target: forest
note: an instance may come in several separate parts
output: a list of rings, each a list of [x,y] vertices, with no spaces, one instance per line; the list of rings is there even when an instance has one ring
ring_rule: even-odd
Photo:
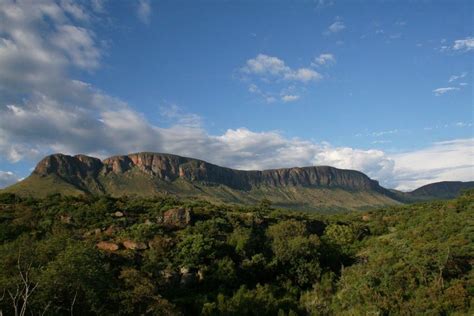
[[[92,196],[69,197],[56,194],[41,199],[27,198],[5,193],[0,195],[0,315],[422,315],[474,315],[474,274],[472,267],[474,260],[474,190],[464,192],[458,199],[387,207],[372,210],[330,215],[275,209],[267,199],[254,206],[219,205],[197,200],[179,200],[173,197],[155,198]]]

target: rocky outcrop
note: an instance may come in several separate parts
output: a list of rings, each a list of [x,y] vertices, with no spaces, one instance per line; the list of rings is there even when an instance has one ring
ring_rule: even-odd
[[[38,163],[32,174],[42,177],[53,175],[58,177],[70,184],[88,193],[104,193],[101,184],[97,181],[97,177],[104,166],[100,159],[83,155],[70,156],[61,154],[55,154],[46,157]]]
[[[72,178],[76,177],[79,178],[94,177],[98,175],[103,166],[103,165],[100,159],[83,155],[70,156],[61,154],[55,154],[46,157],[38,163],[33,173],[43,176],[50,174],[55,174],[65,178]]]
[[[188,209],[178,208],[176,209],[171,209],[167,211],[163,214],[163,216],[158,219],[158,222],[169,228],[183,228],[190,224],[192,219],[192,212]]]
[[[142,250],[147,249],[147,245],[145,243],[141,242],[137,242],[130,240],[126,240],[122,242],[124,248],[131,250]]]
[[[344,170],[326,166],[300,167],[275,169],[260,171],[250,171],[236,170],[215,165],[200,160],[168,154],[151,153],[145,152],[121,156],[114,156],[101,161],[99,159],[83,155],[70,156],[61,154],[57,154],[46,157],[35,168],[34,173],[43,176],[54,174],[88,192],[95,193],[103,189],[97,179],[99,175],[106,177],[112,175],[120,176],[132,170],[136,170],[152,178],[171,182],[179,178],[192,182],[198,182],[206,185],[221,185],[240,190],[249,190],[256,187],[286,187],[293,186],[316,187],[338,187],[353,190],[372,190],[383,193],[390,193],[379,186],[378,182],[369,178],[361,172],[350,170]]]
[[[102,241],[96,244],[97,248],[102,250],[109,251],[111,252],[116,251],[119,249],[119,245],[115,243],[112,242]]]

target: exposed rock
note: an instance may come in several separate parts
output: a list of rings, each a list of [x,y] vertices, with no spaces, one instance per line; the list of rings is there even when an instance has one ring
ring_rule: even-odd
[[[114,214],[115,217],[123,217],[124,215],[124,213],[120,211],[116,211]]]
[[[192,214],[190,210],[182,208],[177,208],[175,209],[171,209],[165,212],[161,220],[164,225],[171,228],[183,228],[189,224],[191,223],[192,218]]]
[[[102,249],[100,250],[110,251],[112,252],[117,250],[119,249],[119,245],[115,243],[111,242],[102,241],[96,244],[97,248]]]
[[[127,241],[123,241],[122,243],[125,248],[131,250],[142,250],[147,249],[147,245],[145,243],[141,242],[136,242],[129,240],[125,240]]]
[[[368,214],[364,214],[362,217],[362,220],[365,221],[369,221],[370,220],[370,216]]]
[[[96,194],[151,196],[164,195],[211,198],[220,202],[245,203],[254,203],[262,191],[276,205],[289,208],[304,205],[311,209],[318,209],[326,202],[330,208],[358,208],[386,204],[397,204],[402,201],[397,193],[383,188],[375,181],[360,172],[352,170],[344,170],[326,166],[299,167],[265,170],[237,170],[218,166],[201,160],[166,154],[145,152],[113,157],[102,160],[82,155],[72,156],[57,154],[46,157],[38,165],[32,175],[11,187],[12,192],[26,192],[31,188],[29,194],[38,196],[51,193]],[[50,186],[40,192],[34,188],[51,183],[44,177],[51,177],[58,185]],[[347,199],[333,198],[345,193],[340,190],[344,190],[352,197]],[[324,194],[323,189],[338,189],[328,193],[327,198],[319,193]],[[19,190],[24,185],[28,190]],[[207,191],[207,187],[214,187]]]
[[[86,192],[95,193],[103,193],[103,188],[97,180],[97,176],[103,167],[103,164],[100,159],[83,155],[72,156],[61,154],[55,154],[46,157],[38,163],[33,173],[42,177],[53,174],[58,176],[69,184],[70,184]]]
[[[389,194],[391,193],[379,186],[378,182],[357,171],[337,169],[329,166],[283,168],[260,171],[251,171],[237,170],[218,166],[201,160],[165,154],[143,152],[122,156],[107,157],[102,163],[99,159],[82,155],[72,156],[57,154],[46,157],[36,167],[34,173],[41,175],[57,174],[71,183],[78,183],[83,186],[92,184],[93,188],[86,188],[91,192],[97,190],[96,178],[98,174],[106,175],[110,173],[121,174],[135,168],[155,178],[167,181],[173,181],[179,177],[189,181],[198,181],[202,183],[221,184],[238,190],[248,190],[254,187],[266,186],[275,187],[297,186],[320,187],[340,187],[361,190],[373,190]],[[85,181],[89,177],[89,182]]]

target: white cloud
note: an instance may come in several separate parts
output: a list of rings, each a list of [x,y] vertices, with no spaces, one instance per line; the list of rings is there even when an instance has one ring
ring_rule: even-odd
[[[139,0],[138,6],[137,9],[137,15],[138,17],[143,23],[148,24],[150,21],[151,13],[152,13],[150,0]]]
[[[285,103],[297,101],[300,97],[299,95],[283,95],[281,98],[284,103],[285,101]]]
[[[20,180],[17,176],[17,175],[10,171],[1,171],[0,169],[0,189],[2,188],[13,184]]]
[[[392,156],[395,162],[395,167],[394,172],[397,183],[397,188],[403,190],[410,190],[429,183],[449,180],[470,181],[474,180],[474,138],[439,142],[435,143],[430,147],[404,153],[398,154]]]
[[[346,27],[343,21],[335,21],[335,22],[331,24],[328,28],[328,33],[337,33],[345,29]]]
[[[317,72],[309,68],[301,68],[294,71],[289,72],[284,75],[284,79],[288,80],[292,80],[299,81],[305,83],[310,81],[322,79],[322,75],[321,75]]]
[[[75,4],[73,0],[61,0],[61,2],[60,3],[65,12],[73,17],[78,20],[88,21],[90,18],[89,14],[84,10],[84,8],[77,4]]]
[[[101,56],[100,50],[96,47],[94,39],[94,33],[84,28],[71,25],[60,25],[57,32],[51,39],[53,45],[57,46],[60,49],[67,55],[71,63],[78,67],[86,69],[93,69],[99,67],[99,60]]]
[[[328,65],[335,64],[336,62],[336,60],[333,54],[327,53],[323,53],[325,54],[320,54],[320,55],[314,58],[314,62],[312,64],[313,66]]]
[[[267,103],[272,103],[280,100],[284,102],[294,101],[296,96],[300,97],[304,90],[303,85],[320,80],[324,77],[320,73],[308,67],[303,67],[295,69],[291,68],[280,58],[263,54],[259,54],[254,58],[248,59],[243,67],[240,68],[240,72],[243,76],[242,79],[250,83],[248,90],[249,92],[258,96]],[[294,97],[280,98],[284,95],[290,95]]]
[[[459,79],[461,79],[467,76],[467,72],[464,72],[459,75],[454,75],[450,76],[449,80],[447,81],[450,83],[455,81]]]
[[[254,58],[247,60],[246,65],[242,69],[243,72],[251,74],[261,75],[284,76],[285,73],[291,72],[291,69],[285,65],[285,62],[277,57],[270,56],[263,54],[259,54]]]
[[[455,40],[453,44],[452,49],[456,51],[465,51],[463,52],[474,50],[474,37],[468,37],[464,39]]]
[[[439,88],[435,89],[432,91],[435,95],[436,96],[440,96],[449,92],[451,92],[461,90],[457,87],[442,87],[444,88]]]
[[[266,79],[285,80],[306,82],[323,78],[319,73],[309,68],[305,68],[293,69],[286,65],[284,61],[277,57],[260,54],[254,58],[247,60],[246,65],[240,69],[244,74],[255,75]]]
[[[202,125],[202,118],[198,115],[191,113],[185,112],[182,108],[175,104],[173,104],[166,106],[161,106],[160,111],[161,116],[167,119],[175,124],[180,126],[193,127],[198,127]]]

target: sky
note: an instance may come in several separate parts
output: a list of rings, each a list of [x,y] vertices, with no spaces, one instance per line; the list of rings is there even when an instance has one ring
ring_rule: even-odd
[[[143,151],[164,152],[202,159],[219,165],[246,170],[318,165],[360,170],[387,187],[407,191],[432,182],[451,180],[474,181],[474,92],[473,88],[474,56],[474,1],[340,1],[336,0],[294,1],[275,1],[83,0],[0,0],[0,188],[27,177],[41,158],[51,153],[86,154],[102,158],[114,155]]]

